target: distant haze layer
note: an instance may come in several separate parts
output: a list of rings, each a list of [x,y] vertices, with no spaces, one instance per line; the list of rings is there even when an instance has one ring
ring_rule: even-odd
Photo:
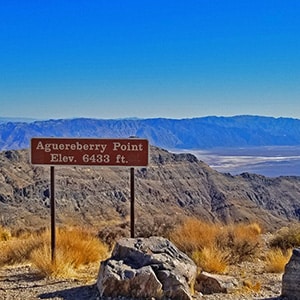
[[[236,148],[221,148],[206,150],[185,150],[185,152],[193,153],[199,159],[207,163],[214,169],[220,172],[229,173],[233,175],[240,174],[245,172],[258,174],[270,177],[287,176],[300,176],[300,146],[269,146],[267,147],[258,147]]]
[[[162,118],[150,119],[113,119],[109,120],[93,119],[68,119],[26,122],[8,122],[4,120],[0,123],[0,150],[6,150],[28,148],[32,137],[44,137],[125,138],[133,136],[148,139],[151,145],[177,152],[187,151],[195,153],[197,157],[205,162],[218,171],[236,174],[246,172],[260,174],[268,176],[295,175],[300,176],[300,119],[254,116],[216,117],[212,116],[192,119],[166,119]]]

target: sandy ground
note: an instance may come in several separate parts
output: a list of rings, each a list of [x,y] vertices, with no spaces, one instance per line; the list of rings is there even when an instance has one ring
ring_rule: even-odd
[[[54,299],[75,300],[110,299],[108,298],[101,298],[96,286],[96,275],[90,281],[58,279],[48,279],[42,278],[28,265],[6,267],[0,269],[0,299],[10,300],[37,299]],[[282,274],[266,274],[261,272],[258,266],[248,264],[238,267],[234,272],[239,272],[239,281],[247,280],[254,283],[259,281],[260,285],[259,291],[248,290],[242,287],[227,294],[199,295],[195,295],[195,299],[206,299],[210,300],[215,299],[230,300],[245,299],[275,300],[284,299],[280,297],[281,289],[281,282]],[[240,273],[243,268],[243,275]]]

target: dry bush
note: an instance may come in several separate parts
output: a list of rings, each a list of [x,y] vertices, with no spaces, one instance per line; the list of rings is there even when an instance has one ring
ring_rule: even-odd
[[[2,241],[6,241],[10,239],[11,237],[11,231],[8,229],[4,227],[0,226],[0,242]]]
[[[215,247],[211,248],[209,247],[205,247],[201,250],[197,250],[192,253],[192,258],[196,264],[197,266],[201,266],[201,268],[208,272],[222,274],[226,272],[228,267],[228,257],[231,253],[226,253],[223,251]]]
[[[57,249],[56,254],[56,258],[54,262],[52,262],[51,257],[51,250],[48,242],[39,247],[32,251],[31,256],[31,260],[32,264],[36,267],[40,274],[45,277],[60,278],[66,278],[75,277],[74,267],[70,261],[65,257],[65,253],[61,249]]]
[[[98,238],[108,245],[111,250],[115,244],[117,240],[123,237],[128,237],[130,232],[129,223],[130,222],[119,222],[121,223],[113,224],[104,224],[101,229],[97,234]]]
[[[256,255],[259,248],[260,240],[261,229],[257,223],[251,224],[241,224],[229,225],[225,227],[223,231],[218,237],[217,243],[220,248],[224,247],[224,249],[231,249],[231,253],[229,261],[233,264],[248,260]]]
[[[170,233],[175,227],[177,223],[178,225],[178,217],[174,216],[163,215],[157,214],[153,214],[155,215],[146,216],[148,215],[139,216],[137,219],[136,225],[135,226],[136,236],[141,237],[147,238],[151,236],[161,236],[167,238],[169,238]]]
[[[270,247],[274,248],[278,248],[284,251],[288,251],[287,250],[292,248],[299,247],[300,245],[300,225],[293,225],[293,227],[287,228],[289,227],[285,227],[281,229],[276,233],[274,237],[270,242]]]
[[[265,269],[267,272],[272,273],[283,273],[285,268],[285,266],[288,262],[292,254],[292,250],[291,249],[287,251],[282,251],[282,250],[278,248],[276,249],[272,249],[266,254]]]
[[[20,239],[12,238],[6,242],[4,243],[5,242],[0,243],[0,265],[9,265],[28,262],[30,260],[30,256],[33,250],[37,248],[41,243],[42,242],[38,240],[33,237],[34,236],[29,236],[28,238],[24,239]]]
[[[80,267],[94,263],[98,263],[109,256],[108,247],[102,243],[93,231],[87,229],[77,228],[62,228],[56,230],[56,258],[55,262],[51,262],[50,237],[50,230],[45,230],[29,234],[23,234],[18,237],[11,238],[9,241],[0,243],[0,266],[11,264],[30,262],[39,270],[42,275],[50,277],[68,277],[73,276]]]
[[[76,270],[81,266],[93,263],[98,263],[108,257],[109,254],[108,247],[98,239],[95,233],[81,228],[63,228],[57,230],[56,238],[55,261],[53,264],[51,260],[50,249],[50,241],[48,240],[32,252],[31,257],[31,261],[43,275],[54,277],[69,277],[76,273]],[[45,232],[44,235],[49,235],[49,232]],[[40,240],[44,240],[43,235]]]
[[[179,226],[174,229],[170,234],[170,239],[184,252],[191,255],[195,251],[203,249],[203,247],[213,247],[217,236],[218,236],[219,229],[217,225],[211,223],[207,223],[193,218],[189,218]]]
[[[210,260],[209,265],[214,265],[213,259],[216,260],[214,269],[221,271],[225,269],[225,265],[244,261],[248,260],[256,255],[259,248],[261,228],[257,223],[249,224],[224,225],[207,223],[196,219],[187,219],[184,223],[179,226],[170,234],[170,238],[178,247],[181,250],[191,257],[194,257],[195,261],[198,266],[206,271],[213,268],[208,266],[203,257],[207,256],[206,261]]]
[[[8,259],[7,254],[10,252],[7,249],[7,244],[2,242],[0,242],[0,267],[1,267],[7,264]]]

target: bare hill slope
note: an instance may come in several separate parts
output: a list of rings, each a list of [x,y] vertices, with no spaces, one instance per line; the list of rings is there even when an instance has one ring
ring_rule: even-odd
[[[218,173],[191,154],[174,154],[152,146],[150,152],[151,160],[149,167],[145,168],[136,168],[136,225],[152,230],[158,222],[168,222],[184,215],[195,216],[208,220],[226,222],[257,221],[267,228],[276,228],[289,222],[299,220],[300,212],[300,177],[288,177],[270,178],[246,173],[238,176]],[[129,169],[94,167],[56,167],[56,189],[57,217],[58,223],[99,225],[103,220],[125,220],[129,218],[130,202]],[[49,167],[32,166],[29,161],[29,154],[27,150],[0,152],[0,222],[5,225],[19,227],[23,226],[37,228],[49,225],[50,215],[49,202],[50,190],[49,186],[50,182]]]

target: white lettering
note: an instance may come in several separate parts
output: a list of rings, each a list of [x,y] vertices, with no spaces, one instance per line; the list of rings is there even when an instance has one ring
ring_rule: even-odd
[[[36,149],[37,150],[44,150],[44,147],[42,141],[39,141],[37,146]]]
[[[78,141],[74,143],[70,144],[71,143],[49,143],[43,144],[43,142],[39,141],[36,147],[36,150],[41,150],[45,152],[60,151],[97,151],[101,153],[105,152],[107,148],[107,144],[97,144],[89,143],[83,144]],[[125,151],[125,148],[122,150]]]
[[[66,163],[70,163],[75,162],[74,160],[74,156],[70,156],[59,154],[54,153],[50,153],[50,162],[55,163],[62,163],[62,162]]]
[[[98,144],[99,147],[100,145],[100,153],[104,153],[106,151],[107,145],[105,144]]]
[[[140,144],[131,144],[131,142],[126,143],[122,144],[119,142],[113,142],[113,151],[143,151],[143,146],[140,142]]]

